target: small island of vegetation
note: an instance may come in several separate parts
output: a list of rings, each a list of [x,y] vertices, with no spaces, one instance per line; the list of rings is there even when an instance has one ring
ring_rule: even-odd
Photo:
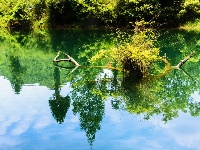
[[[162,59],[159,55],[159,47],[156,43],[158,36],[155,29],[187,27],[196,25],[198,27],[200,14],[200,4],[199,0],[171,0],[167,1],[157,0],[96,0],[93,1],[89,0],[32,0],[28,1],[20,0],[7,0],[5,1],[1,0],[0,7],[0,28],[8,28],[9,30],[18,29],[26,29],[47,28],[121,28],[117,31],[118,37],[118,43],[116,46],[106,50],[101,50],[89,60],[92,63],[96,63],[100,60],[106,59],[114,65],[114,67],[121,68],[126,72],[128,72],[128,76],[136,78],[142,78],[148,76],[153,62]],[[123,28],[127,29],[131,29],[132,32],[126,30],[126,32],[122,32]]]

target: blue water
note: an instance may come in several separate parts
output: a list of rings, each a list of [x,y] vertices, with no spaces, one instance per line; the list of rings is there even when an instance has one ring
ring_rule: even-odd
[[[58,124],[52,116],[49,107],[48,100],[54,92],[43,86],[37,84],[33,85],[23,85],[20,95],[14,93],[9,81],[1,76],[0,81],[1,88],[0,93],[1,98],[0,103],[0,149],[3,150],[24,150],[28,149],[32,150],[45,149],[51,150],[56,149],[64,150],[79,149],[117,149],[161,149],[165,150],[178,149],[200,149],[200,129],[199,125],[200,117],[192,117],[186,113],[180,113],[178,118],[176,118],[166,124],[161,121],[161,116],[155,116],[148,120],[144,120],[142,115],[133,115],[125,111],[112,109],[109,99],[105,102],[105,114],[101,123],[101,129],[96,133],[95,140],[91,146],[88,142],[84,131],[80,129],[79,115],[73,115],[72,106],[68,111],[65,120],[63,124]],[[70,85],[68,83],[62,87],[61,92],[63,96],[70,93]],[[200,95],[194,93],[193,97],[199,101]]]
[[[176,65],[183,58],[190,53],[190,49],[194,48],[197,52],[196,56],[184,65],[185,72],[181,70],[172,72],[158,80],[153,81],[152,88],[150,83],[145,84],[125,82],[127,86],[121,87],[121,76],[117,74],[116,81],[112,71],[107,69],[90,69],[80,68],[69,74],[70,70],[55,67],[52,61],[58,50],[63,49],[81,63],[87,64],[85,56],[89,56],[96,50],[100,49],[102,43],[111,39],[104,33],[100,34],[102,31],[83,32],[85,33],[62,31],[56,32],[56,31],[39,39],[33,38],[29,35],[15,36],[18,42],[14,43],[12,36],[8,36],[6,40],[0,38],[3,42],[0,44],[2,60],[0,62],[0,150],[87,150],[91,149],[96,150],[187,150],[196,150],[200,149],[200,119],[199,64],[198,56],[200,51],[198,43],[199,39],[199,34],[189,33],[187,34],[183,33],[164,35],[160,41],[161,45],[161,53],[167,52],[167,56],[172,65]],[[148,119],[144,119],[146,114],[142,112],[154,113]],[[113,104],[113,99],[117,94],[118,100],[117,106]],[[165,113],[172,118],[168,118],[167,122],[162,119]],[[109,81],[99,81],[106,76]],[[123,95],[127,99],[119,100]],[[178,115],[170,112],[177,111]],[[151,107],[155,107],[156,113]],[[173,37],[169,41],[168,37]],[[180,42],[180,38],[185,39]]]

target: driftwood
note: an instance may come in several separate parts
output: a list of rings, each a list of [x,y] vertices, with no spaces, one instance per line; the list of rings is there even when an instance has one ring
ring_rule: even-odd
[[[55,57],[53,61],[54,62],[68,61],[71,62],[76,66],[80,66],[80,64],[75,61],[72,57],[65,53],[65,55],[69,58],[67,59],[58,59],[58,58],[60,55],[60,50],[57,55]]]

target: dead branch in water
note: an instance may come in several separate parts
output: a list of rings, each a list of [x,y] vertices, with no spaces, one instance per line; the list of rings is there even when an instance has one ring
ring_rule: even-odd
[[[167,74],[171,71],[175,69],[180,69],[181,66],[185,63],[194,55],[195,51],[194,51],[188,56],[184,58],[186,59],[180,60],[182,61],[175,66],[171,66],[170,62],[166,59],[167,57],[166,56],[166,52],[164,55],[161,59],[166,65],[164,71],[165,72],[160,73],[152,78],[156,79],[154,78],[159,78],[166,75]],[[189,76],[188,73],[187,75]],[[185,74],[185,71],[184,72]]]
[[[172,66],[176,69],[182,68],[180,67],[186,62],[194,55],[195,51],[192,51],[194,52],[190,52],[192,53],[183,60],[181,60],[181,61],[178,65],[174,66]]]
[[[79,63],[78,63],[71,57],[67,54],[66,53],[64,54],[68,57],[69,61],[70,62],[71,62],[76,66],[80,66]]]
[[[184,58],[186,59],[180,60],[182,61],[175,66],[171,66],[171,65],[166,58],[166,54],[164,54],[163,58],[162,56],[162,61],[164,61],[166,65],[164,72],[159,74],[153,77],[156,78],[161,77],[165,75],[174,69],[180,69],[182,66],[184,64],[194,55],[195,51],[192,51],[194,52],[190,52],[192,53],[186,57]],[[71,73],[79,67],[77,66],[79,66],[81,65],[72,58],[72,57],[65,53],[65,55],[66,55],[68,59],[58,59],[58,58],[60,55],[60,50],[57,55],[55,57],[53,61],[54,62],[68,61],[73,63],[76,67],[69,73]],[[113,70],[123,71],[122,70],[118,68],[112,67],[112,63],[111,62],[106,66],[95,66],[85,67],[88,68],[105,68]],[[60,65],[59,67],[61,67]]]
[[[188,56],[184,58],[186,59],[180,60],[182,61],[175,66],[171,66],[171,65],[166,58],[166,54],[164,54],[163,58],[162,56],[162,61],[164,61],[166,65],[167,70],[178,69],[180,69],[183,64],[185,63],[194,55],[195,51],[191,52],[192,53]]]
[[[67,61],[71,62],[76,66],[80,66],[79,63],[76,62],[72,57],[65,53],[65,55],[69,58],[67,59],[58,59],[58,58],[60,55],[60,50],[57,55],[55,57],[53,61],[56,62]]]
[[[77,62],[72,58],[72,57],[65,53],[65,55],[69,58],[67,59],[58,59],[58,58],[60,55],[60,50],[57,55],[55,57],[53,61],[54,62],[58,62],[67,61],[71,62],[76,66],[82,66]],[[81,67],[88,68],[107,68],[108,69],[121,71],[121,69],[113,67],[112,64],[112,62],[110,62],[106,65],[108,66],[88,66],[90,67],[83,66]],[[59,66],[59,67],[64,68],[64,67]]]

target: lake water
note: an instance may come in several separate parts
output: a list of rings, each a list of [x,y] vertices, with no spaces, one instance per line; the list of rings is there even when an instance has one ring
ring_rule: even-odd
[[[104,149],[109,150],[136,150],[155,150],[159,149],[168,150],[195,150],[200,149],[200,79],[199,73],[200,67],[200,33],[181,31],[174,31],[162,32],[158,42],[161,48],[161,55],[167,53],[167,58],[172,66],[176,65],[193,51],[196,51],[195,55],[187,62],[183,66],[181,70],[174,70],[163,76],[157,76],[154,74],[152,78],[139,81],[124,80],[122,73],[104,68],[97,68],[79,67],[75,69],[71,63],[65,61],[54,65],[53,60],[59,50],[60,51],[67,53],[84,66],[91,66],[89,60],[98,50],[105,49],[115,46],[117,42],[115,31],[97,30],[43,30],[45,31],[27,32],[17,32],[9,33],[5,31],[1,31],[0,40],[0,53],[1,57],[0,64],[0,150],[52,150],[56,149],[61,150],[85,150],[89,149],[98,150]],[[165,66],[161,63],[157,63],[161,68],[160,73]],[[106,65],[108,62],[100,62],[100,65]],[[64,58],[64,54],[60,57]]]

